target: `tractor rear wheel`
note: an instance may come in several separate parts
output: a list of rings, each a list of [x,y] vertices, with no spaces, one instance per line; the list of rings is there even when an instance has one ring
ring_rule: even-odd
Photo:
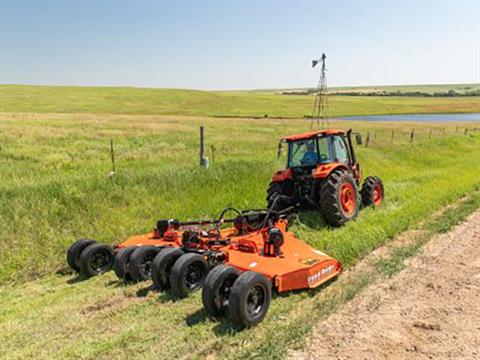
[[[132,279],[131,275],[129,272],[129,265],[130,257],[133,251],[137,248],[133,246],[131,247],[127,247],[122,249],[115,255],[113,269],[118,278],[124,281],[131,281]]]
[[[348,221],[356,218],[358,214],[361,198],[356,183],[352,175],[347,170],[339,169],[332,172],[321,186],[319,195],[321,212],[325,220],[329,225],[337,227],[342,225]]]
[[[267,208],[270,209],[274,202],[276,197],[279,195],[287,195],[286,192],[286,186],[287,188],[288,184],[284,182],[282,183],[275,182],[271,182],[267,190],[267,198],[266,196],[267,204]],[[280,210],[288,206],[288,204],[286,204],[284,200],[277,200],[273,209],[271,210]]]
[[[135,249],[130,256],[128,269],[131,276],[133,280],[138,282],[147,280],[151,278],[151,274],[152,264],[154,259],[159,252],[159,248],[154,246],[142,246]]]
[[[200,254],[188,253],[181,256],[175,263],[172,268],[170,275],[170,282],[172,291],[180,298],[186,298],[189,294],[198,290],[202,287],[209,270],[208,264]]]
[[[161,290],[167,290],[170,286],[170,273],[173,266],[177,259],[185,253],[179,248],[168,247],[161,250],[157,255],[154,260],[152,264],[152,272],[151,276],[154,284],[157,288]]]
[[[384,188],[382,180],[378,177],[369,176],[365,180],[360,191],[361,196],[362,200],[362,204],[365,206],[372,206],[376,207],[380,205],[384,198]]]
[[[72,244],[67,251],[67,262],[71,269],[77,272],[80,272],[79,259],[82,252],[85,248],[92,244],[96,243],[96,241],[91,239],[79,239]]]
[[[234,283],[229,296],[229,312],[233,322],[242,327],[248,327],[253,326],[262,321],[268,311],[271,300],[271,282],[265,276],[256,272],[248,271],[241,274]]]
[[[202,290],[202,301],[207,314],[212,317],[219,317],[223,316],[228,312],[229,296],[233,285],[235,281],[239,276],[239,273],[237,269],[226,265],[219,265],[209,272],[205,280],[204,286]]]
[[[83,250],[80,256],[79,263],[80,268],[80,272],[83,277],[88,278],[104,273],[108,271],[112,268],[114,259],[113,249],[109,246],[104,244],[93,243]]]

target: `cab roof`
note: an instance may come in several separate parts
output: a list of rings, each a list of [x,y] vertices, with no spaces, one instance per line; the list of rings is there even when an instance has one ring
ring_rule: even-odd
[[[342,135],[345,133],[343,130],[333,129],[325,129],[323,130],[316,131],[312,132],[309,132],[298,134],[287,136],[282,138],[281,140],[289,142],[291,141],[295,141],[300,140],[313,138],[318,136],[319,135]]]

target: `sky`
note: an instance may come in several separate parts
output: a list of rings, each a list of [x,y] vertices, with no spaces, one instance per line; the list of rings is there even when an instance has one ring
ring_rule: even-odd
[[[74,85],[89,86],[125,86],[202,89],[256,89],[312,87],[318,82],[319,68],[311,68],[311,60],[327,54],[328,86],[470,83],[480,83],[480,0],[456,1],[182,1],[42,1],[0,0],[0,84]]]

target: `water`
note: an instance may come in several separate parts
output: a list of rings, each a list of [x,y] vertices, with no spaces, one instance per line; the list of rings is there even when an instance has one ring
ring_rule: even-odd
[[[467,122],[480,121],[480,113],[470,113],[468,114],[419,114],[397,115],[374,115],[360,116],[342,117],[338,119],[347,120],[370,121],[404,121],[427,122]]]

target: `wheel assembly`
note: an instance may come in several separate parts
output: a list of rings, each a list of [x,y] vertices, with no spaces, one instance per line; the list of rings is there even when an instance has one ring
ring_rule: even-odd
[[[229,296],[229,313],[233,322],[242,327],[249,327],[257,324],[263,320],[269,308],[271,299],[271,282],[263,275],[256,272],[248,271],[241,274],[234,283]]]
[[[170,288],[170,273],[173,266],[177,259],[185,253],[182,250],[177,248],[163,248],[156,256],[152,264],[152,275],[151,273],[152,280],[155,286],[161,290],[165,290]]]
[[[209,272],[205,280],[204,286],[202,290],[202,301],[207,314],[212,317],[220,317],[226,315],[228,312],[229,299],[230,293],[234,283],[239,276],[239,271],[233,267],[225,265],[219,265]]]
[[[380,177],[369,176],[365,180],[363,184],[360,192],[362,200],[362,204],[365,206],[370,206],[377,207],[381,204],[384,199],[384,188],[383,183]]]
[[[127,247],[122,249],[115,255],[113,269],[118,278],[124,281],[129,281],[133,280],[133,279],[129,271],[129,267],[130,257],[133,252],[137,247]]]
[[[150,246],[141,246],[143,247],[138,247],[130,254],[128,269],[129,273],[134,281],[144,281],[151,278],[152,264],[154,259],[158,253],[160,249],[158,247]]]
[[[104,273],[110,270],[113,266],[114,256],[112,248],[110,246],[103,244],[93,243],[84,249],[81,254],[79,259],[80,273],[83,277],[87,278]]]
[[[79,263],[80,255],[85,248],[92,244],[96,243],[96,241],[91,239],[79,239],[72,244],[67,251],[67,256],[66,256],[69,267],[76,272],[80,272],[80,267]]]
[[[171,290],[178,296],[182,298],[186,297],[191,293],[198,290],[202,287],[208,272],[209,268],[207,263],[201,255],[194,253],[188,253],[181,256],[174,264],[171,270],[170,277]]]

